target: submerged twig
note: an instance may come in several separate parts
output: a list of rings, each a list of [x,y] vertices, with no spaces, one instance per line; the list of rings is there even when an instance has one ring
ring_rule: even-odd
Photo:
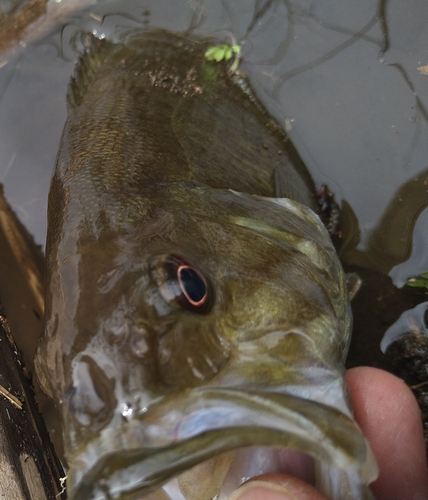
[[[4,396],[7,399],[16,407],[21,410],[22,410],[23,404],[19,399],[12,394],[6,389],[1,385],[0,386],[0,394]]]

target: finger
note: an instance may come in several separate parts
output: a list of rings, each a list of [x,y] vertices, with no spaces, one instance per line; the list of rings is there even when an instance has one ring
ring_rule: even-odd
[[[391,374],[379,369],[363,367],[359,367],[348,370],[347,379],[353,402],[355,418],[369,442],[378,462],[380,471],[378,480],[371,485],[376,498],[381,500],[426,500],[428,496],[428,484],[426,454],[420,410],[418,405],[410,389],[399,379]]]
[[[228,500],[321,500],[327,500],[325,497],[308,484],[301,480],[289,475],[276,473],[274,474],[265,474],[257,477],[245,483],[229,496]]]

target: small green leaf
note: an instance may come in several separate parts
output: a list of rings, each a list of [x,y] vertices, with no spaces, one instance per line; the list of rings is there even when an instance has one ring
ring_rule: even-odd
[[[218,62],[222,61],[224,59],[225,53],[226,50],[224,45],[217,47],[217,51],[215,54],[214,59]]]
[[[205,53],[205,58],[210,61],[213,60],[215,60],[215,57],[218,52],[218,47],[216,46],[212,46],[207,49]]]
[[[217,62],[224,60],[228,61],[232,58],[233,54],[238,54],[241,48],[240,45],[231,46],[228,44],[223,44],[219,46],[213,46],[207,49],[205,53],[205,58],[208,60],[214,60]]]
[[[415,277],[409,278],[407,281],[407,285],[411,287],[420,288],[424,288],[428,290],[428,272],[425,272],[420,275]]]
[[[233,54],[232,50],[230,46],[229,45],[226,49],[225,47],[224,58],[227,62],[228,61],[230,60]]]
[[[235,55],[233,63],[229,71],[236,72],[239,62],[239,57],[241,46],[237,44],[235,44],[232,46],[228,44],[223,44],[219,46],[213,46],[208,48],[205,53],[205,58],[209,61],[213,61],[220,62],[224,60],[228,61]]]

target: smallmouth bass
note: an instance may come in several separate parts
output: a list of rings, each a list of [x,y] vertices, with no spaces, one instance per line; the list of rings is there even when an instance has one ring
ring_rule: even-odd
[[[122,43],[93,40],[81,58],[68,94],[69,115],[64,129],[49,195],[47,253],[46,329],[35,361],[42,384],[60,407],[69,470],[67,486],[70,499],[133,499],[222,500],[247,477],[265,472],[292,470],[294,460],[311,460],[317,488],[333,499],[373,499],[367,485],[376,477],[377,469],[368,445],[352,417],[343,375],[351,328],[351,315],[343,271],[325,228],[312,210],[314,186],[298,155],[282,130],[266,113],[242,77],[229,75],[225,67],[204,60],[204,52],[212,42],[186,39],[177,35],[136,31]]]

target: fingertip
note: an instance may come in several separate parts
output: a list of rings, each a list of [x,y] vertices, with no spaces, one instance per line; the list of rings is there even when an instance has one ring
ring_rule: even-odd
[[[239,489],[234,491],[228,498],[228,500],[296,500],[295,496],[291,494],[289,490],[277,484],[254,480],[242,485]]]
[[[411,500],[424,499],[428,498],[428,483],[426,454],[421,415],[419,406],[412,392],[402,380],[387,372],[375,368],[359,367],[348,370],[347,379],[353,402],[355,418],[369,442],[378,462],[380,471],[378,479],[370,486],[378,499],[398,500],[404,498]]]
[[[326,500],[325,497],[308,484],[301,480],[288,475],[280,474],[267,474],[257,477],[245,483],[232,493],[227,500]]]

